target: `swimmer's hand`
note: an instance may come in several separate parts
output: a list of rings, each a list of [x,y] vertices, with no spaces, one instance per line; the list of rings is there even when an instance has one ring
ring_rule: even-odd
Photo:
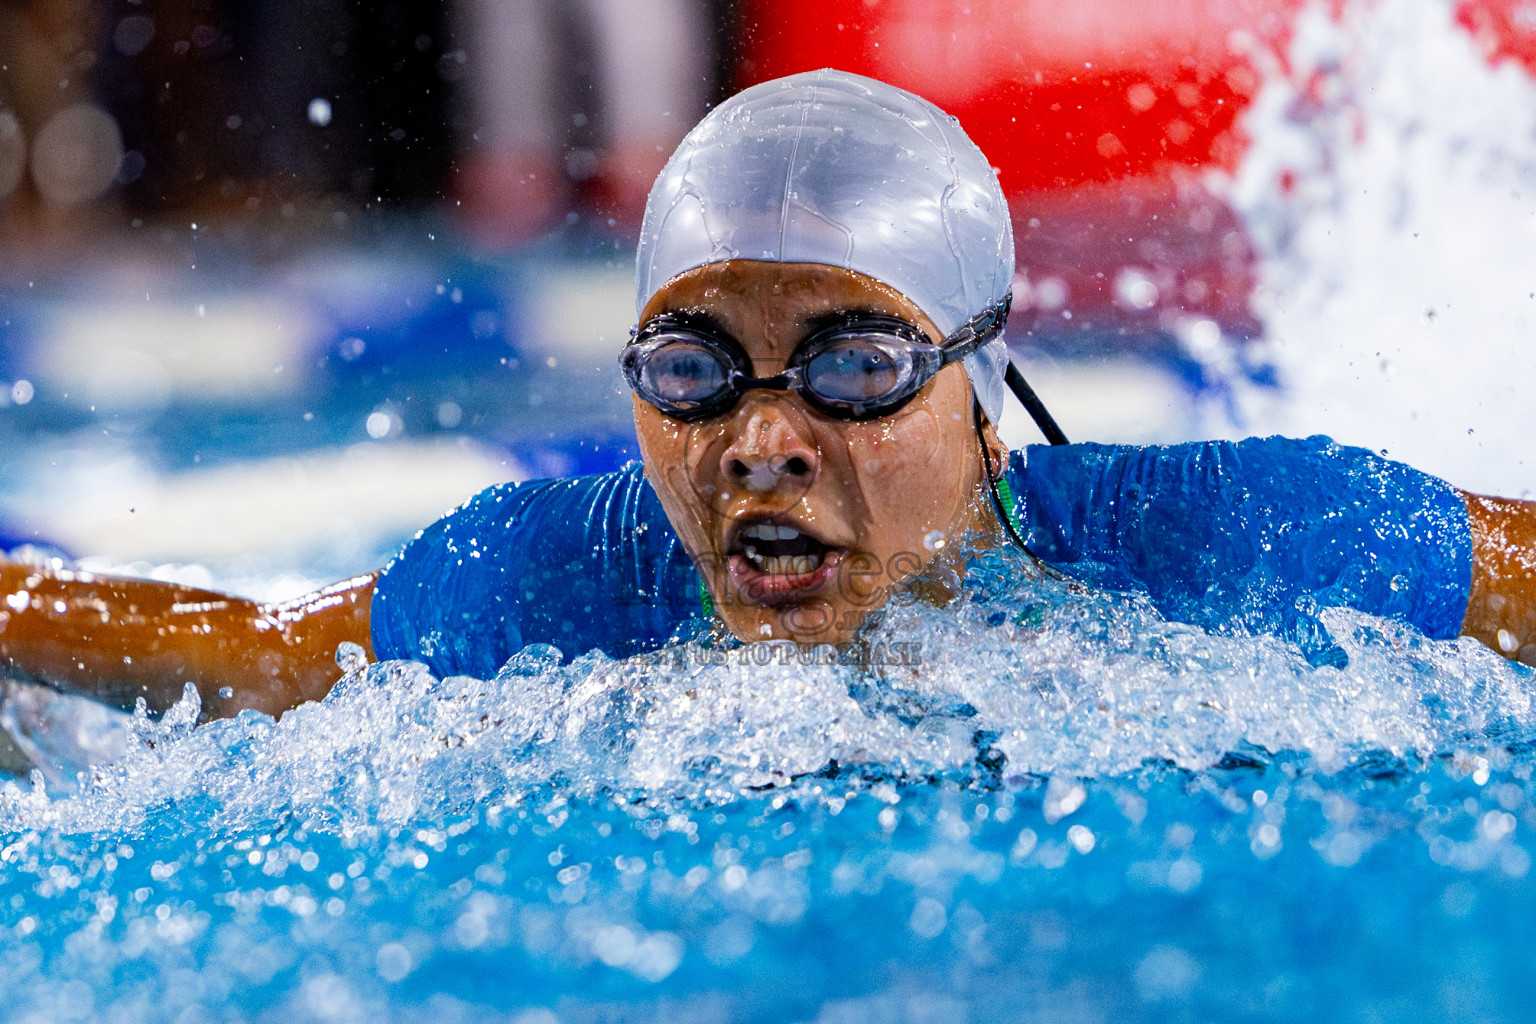
[[[321,699],[341,676],[334,654],[340,642],[359,644],[371,659],[369,612],[375,575],[360,576],[291,602],[266,604],[169,583],[48,570],[0,559],[0,662],[17,674],[127,708],[142,696],[153,713],[165,710],[178,700],[187,681],[199,688],[204,719],[228,717],[247,707],[275,716],[302,702]]]

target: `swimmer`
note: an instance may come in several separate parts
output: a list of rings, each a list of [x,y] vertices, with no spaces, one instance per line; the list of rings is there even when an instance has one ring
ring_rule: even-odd
[[[1536,655],[1536,504],[1466,494],[1408,467],[1324,439],[1268,439],[1151,448],[1065,443],[1009,453],[995,432],[1009,388],[1003,330],[1014,269],[1009,213],[992,169],[955,121],[921,98],[861,76],[822,70],[752,87],[710,112],[679,147],[651,191],[637,257],[637,329],[621,356],[644,462],[612,474],[493,487],[421,533],[385,569],[286,604],[268,605],[170,584],[0,564],[0,656],[14,673],[117,703],[164,710],[195,684],[207,719],[251,708],[273,715],[325,695],[338,678],[337,645],[355,643],[371,658],[417,658],[440,674],[490,675],[527,643],[552,643],[571,657],[595,648],[623,657],[723,624],[737,639],[847,644],[891,594],[905,590],[942,604],[956,592],[969,544],[1014,545],[1100,584],[1142,588],[1169,617],[1273,628],[1309,600],[1405,619],[1433,637],[1472,636],[1510,657]]]

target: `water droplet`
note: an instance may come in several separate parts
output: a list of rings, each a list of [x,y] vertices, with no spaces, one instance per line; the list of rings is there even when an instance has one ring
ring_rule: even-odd
[[[360,671],[366,667],[368,663],[366,652],[360,645],[348,641],[344,641],[338,645],[335,656],[336,664],[345,673]]]
[[[311,100],[307,108],[307,116],[309,121],[317,126],[324,127],[331,122],[333,112],[331,103],[323,97],[318,97]]]

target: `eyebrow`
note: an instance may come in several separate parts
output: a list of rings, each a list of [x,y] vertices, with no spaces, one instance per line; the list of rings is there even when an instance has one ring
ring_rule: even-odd
[[[868,317],[888,317],[911,323],[907,318],[882,310],[869,307],[855,306],[826,311],[808,316],[801,321],[801,341],[824,329],[842,325],[852,320]],[[711,312],[696,307],[668,310],[655,315],[647,323],[663,318],[669,318],[689,326],[711,330],[739,345],[740,343],[730,328]]]
[[[891,317],[892,313],[863,307],[850,307],[809,316],[804,322],[807,336],[825,328],[839,325],[851,319],[880,316]],[[904,316],[895,318],[905,320]]]
[[[642,326],[647,326],[655,321],[664,319],[691,326],[708,329],[734,339],[733,335],[726,325],[710,312],[695,308],[683,308],[661,311],[647,320]]]

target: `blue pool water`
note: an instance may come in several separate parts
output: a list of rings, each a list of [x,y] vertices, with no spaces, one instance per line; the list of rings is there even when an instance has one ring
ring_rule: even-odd
[[[327,700],[273,720],[251,713],[194,729],[195,697],[157,721],[124,721],[125,756],[50,797],[42,776],[0,788],[3,1017],[16,1020],[990,1021],[1520,1019],[1536,963],[1523,940],[1536,904],[1532,875],[1532,674],[1469,641],[1429,642],[1406,627],[1346,611],[1322,613],[1349,664],[1317,669],[1280,640],[1214,636],[1163,621],[1138,601],[1027,578],[1005,595],[948,609],[894,606],[871,636],[906,664],[811,664],[787,646],[683,647],[624,662],[530,648],[491,680],[437,679],[407,662],[356,668]]]

